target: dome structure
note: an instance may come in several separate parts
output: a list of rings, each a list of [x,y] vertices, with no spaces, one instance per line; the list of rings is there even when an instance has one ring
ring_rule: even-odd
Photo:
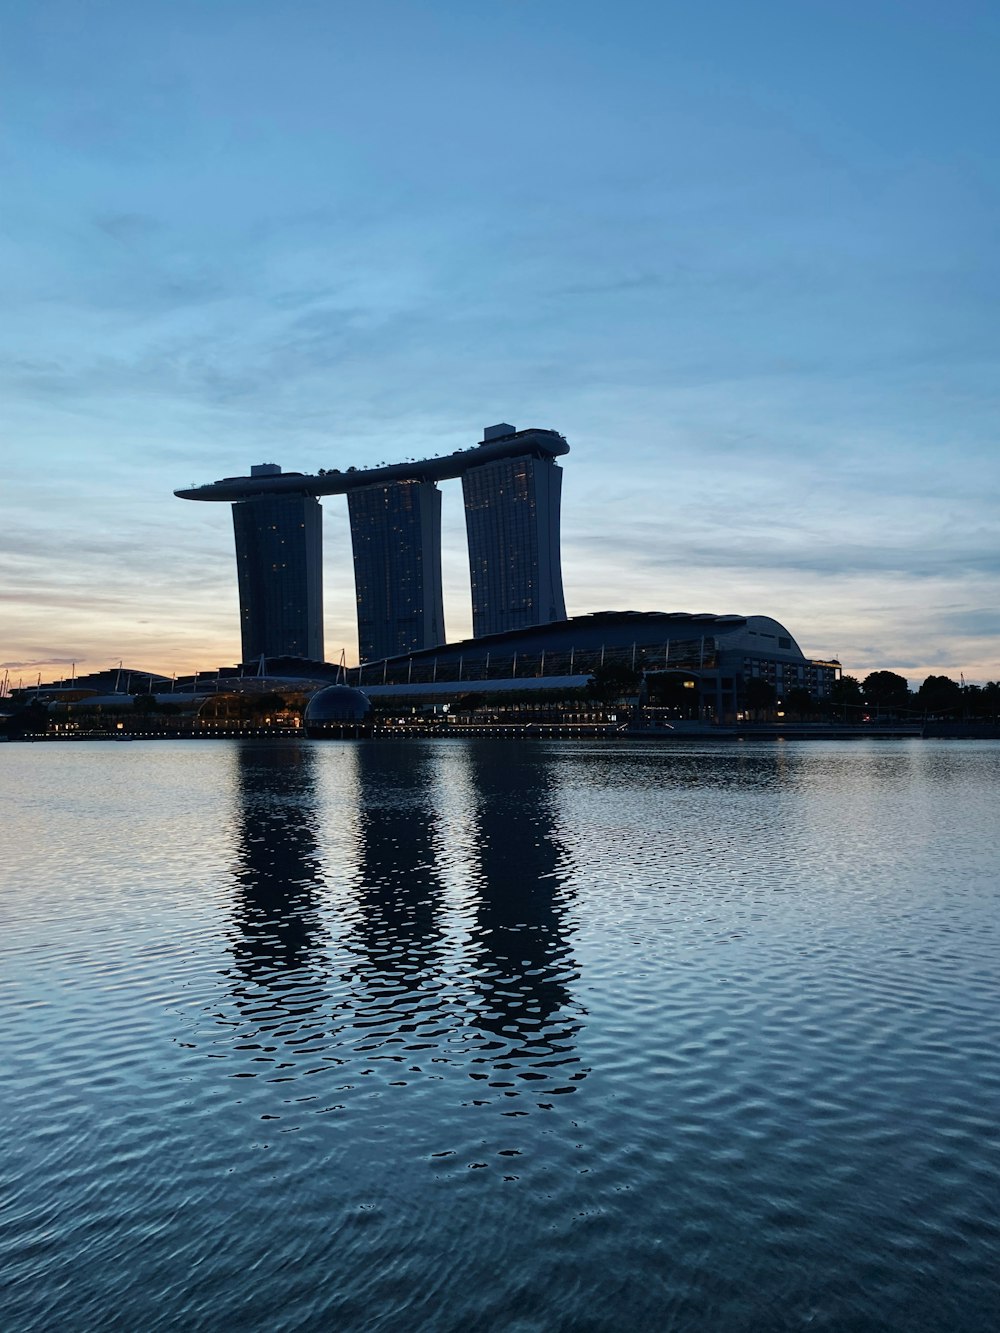
[[[315,693],[307,704],[304,716],[304,724],[308,735],[341,734],[344,728],[355,728],[364,722],[371,708],[370,700],[363,691],[344,685],[331,685]]]

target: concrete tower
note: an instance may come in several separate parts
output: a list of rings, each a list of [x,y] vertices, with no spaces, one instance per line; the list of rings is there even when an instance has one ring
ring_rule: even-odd
[[[554,459],[570,452],[565,438],[550,429],[521,430],[502,422],[487,429],[478,445],[452,453],[366,469],[322,469],[314,475],[283,471],[275,463],[253,466],[250,476],[235,476],[174,492],[182,499],[232,503],[236,539],[244,662],[281,654],[323,659],[321,496],[348,494],[356,581],[360,659],[366,661],[437,646],[445,641],[441,584],[441,499],[436,482],[461,477],[465,499],[475,636],[565,619],[559,544],[561,472]]]
[[[441,570],[441,495],[433,481],[401,480],[351,490],[348,494],[357,602],[359,658],[363,662],[431,647],[445,642]]]
[[[560,506],[562,473],[549,452],[531,449],[531,432],[522,432],[523,451],[470,468],[462,474],[469,550],[474,637],[566,619],[560,556]],[[503,424],[486,429],[484,445],[515,435],[513,427]]]
[[[315,496],[277,493],[239,500],[232,506],[236,549],[242,640],[242,661],[287,655],[324,660],[322,577],[322,508]],[[265,464],[252,468],[252,477],[280,474],[278,466]]]

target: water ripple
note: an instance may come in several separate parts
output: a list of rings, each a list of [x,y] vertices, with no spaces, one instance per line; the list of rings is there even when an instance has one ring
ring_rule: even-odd
[[[462,741],[359,744],[180,743],[3,747],[14,791],[0,910],[8,1149],[0,1165],[6,1328],[457,1330],[981,1330],[1000,1321],[994,1259],[1000,1232],[997,782],[1000,746],[935,743],[659,747]]]

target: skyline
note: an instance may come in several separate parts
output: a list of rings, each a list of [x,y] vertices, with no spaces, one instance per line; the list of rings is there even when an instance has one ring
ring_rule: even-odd
[[[1000,479],[995,461],[998,263],[994,241],[1000,188],[993,134],[999,98],[991,68],[1000,19],[987,5],[793,4],[619,5],[614,24],[597,4],[508,5],[479,13],[457,4],[374,3],[363,12],[319,4],[105,7],[60,3],[8,16],[3,54],[5,220],[0,249],[8,296],[2,343],[4,475],[0,532],[4,609],[0,669],[48,676],[117,663],[170,673],[239,660],[240,620],[229,506],[180,504],[172,491],[275,461],[288,471],[371,466],[470,447],[493,420],[556,429],[570,441],[561,511],[567,612],[627,609],[771,615],[787,625],[809,658],[838,658],[850,675],[894,669],[917,685],[929,673],[981,681],[1000,677]],[[357,638],[347,502],[324,502],[326,656],[356,661]],[[445,621],[452,642],[472,632],[461,491],[447,486],[441,506]]]

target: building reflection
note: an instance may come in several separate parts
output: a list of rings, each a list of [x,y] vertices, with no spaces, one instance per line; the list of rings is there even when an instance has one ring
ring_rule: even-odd
[[[576,1048],[583,1012],[574,992],[577,970],[570,939],[572,918],[566,854],[556,835],[552,764],[539,749],[482,742],[425,743],[411,741],[356,744],[338,756],[311,745],[234,744],[235,807],[230,986],[239,1013],[216,1015],[234,1034],[253,1074],[289,1078],[301,1052],[313,1066],[351,1066],[360,1057],[371,1073],[382,1064],[396,1084],[441,1072],[444,1066],[470,1074],[469,1101],[500,1103],[513,1115],[573,1090],[585,1075]]]
[[[473,945],[479,997],[473,1021],[485,1038],[473,1063],[492,1067],[472,1070],[472,1077],[515,1097],[528,1081],[536,1098],[572,1091],[585,1075],[575,1046],[583,1013],[571,987],[579,976],[569,937],[571,897],[567,887],[567,857],[556,835],[553,765],[543,750],[483,740],[468,745],[468,776],[475,803],[479,872]]]
[[[414,1031],[423,1021],[439,1022],[433,998],[440,987],[443,932],[440,922],[442,887],[437,861],[437,826],[431,752],[419,740],[359,745],[355,750],[357,887],[348,946],[356,960],[355,1025],[371,1029],[376,1044],[399,1050],[412,1048]]]
[[[318,903],[322,873],[317,844],[317,803],[313,749],[299,744],[280,745],[248,741],[233,743],[236,802],[235,818],[231,949],[236,965],[234,993],[241,1004],[258,1004],[263,990],[274,999],[287,995],[287,1008],[301,1018],[319,1007],[318,991],[326,968],[325,938]]]

